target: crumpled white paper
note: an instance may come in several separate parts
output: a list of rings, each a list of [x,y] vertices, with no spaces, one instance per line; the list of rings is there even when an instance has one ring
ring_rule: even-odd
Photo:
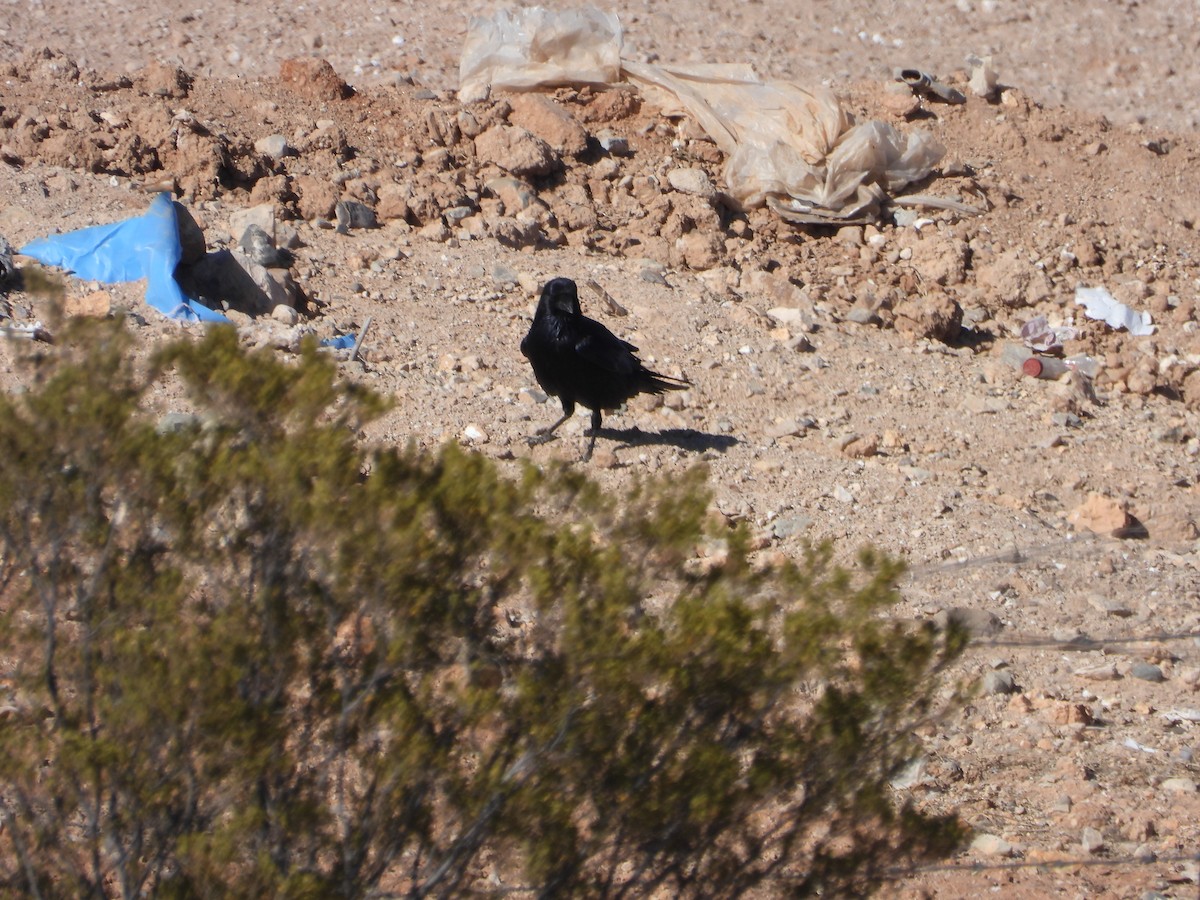
[[[1142,336],[1153,334],[1156,328],[1151,323],[1151,315],[1145,311],[1137,311],[1116,300],[1104,287],[1091,288],[1077,285],[1075,293],[1075,304],[1084,307],[1086,315],[1090,318],[1103,321],[1115,329],[1126,328],[1131,335]]]

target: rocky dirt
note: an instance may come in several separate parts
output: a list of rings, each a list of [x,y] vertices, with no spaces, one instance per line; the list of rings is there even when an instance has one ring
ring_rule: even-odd
[[[467,15],[485,8],[470,2],[439,18],[413,2],[339,4],[336,22],[318,4],[277,9],[218,0],[202,10],[130,0],[94,22],[60,0],[41,0],[15,14],[0,33],[0,233],[18,248],[36,237],[142,214],[156,190],[171,190],[202,228],[208,254],[237,249],[270,296],[250,291],[230,309],[247,343],[291,353],[303,335],[357,335],[370,320],[359,358],[338,350],[342,372],[397,401],[368,437],[429,446],[458,439],[517,473],[520,459],[579,458],[587,418],[577,415],[551,444],[530,448],[524,438],[558,416],[518,351],[541,283],[557,274],[577,280],[585,310],[637,345],[653,368],[691,380],[693,389],[610,415],[589,470],[615,490],[643,472],[670,473],[705,462],[721,514],[753,523],[765,554],[797,554],[804,541],[833,538],[846,556],[867,542],[910,560],[900,615],[963,618],[978,635],[958,674],[979,690],[962,714],[923,731],[927,754],[897,786],[935,809],[957,809],[979,837],[947,867],[911,874],[894,888],[900,895],[956,897],[987,889],[1009,896],[1195,897],[1198,891],[1200,682],[1200,196],[1195,9],[1165,2],[1109,4],[971,2],[937,5],[921,19],[878,18],[864,2],[815,6],[801,15],[779,0],[747,4],[618,4],[634,58],[754,62],[762,75],[830,84],[856,116],[931,129],[949,152],[924,191],[986,208],[978,217],[932,211],[844,229],[791,226],[765,210],[734,211],[720,193],[721,154],[692,121],[666,118],[632,91],[563,90],[459,105],[452,88]],[[1078,330],[1063,352],[1089,355],[1101,368],[1095,377],[1027,378],[1003,354],[1037,315]],[[901,99],[884,84],[891,66],[921,66],[966,91],[965,55],[992,53],[1004,87],[991,103],[969,93],[963,106]],[[75,315],[128,312],[142,347],[202,327],[169,321],[145,305],[142,284],[108,285],[67,279],[67,307]],[[1155,334],[1135,337],[1083,316],[1073,299],[1077,285],[1100,287],[1153,319]],[[0,301],[7,324],[26,327],[46,318],[39,299],[14,286]],[[258,223],[293,255],[269,259],[238,249],[247,223]],[[23,377],[16,338],[0,342],[0,384],[16,391]],[[159,399],[162,414],[187,410],[169,389]]]

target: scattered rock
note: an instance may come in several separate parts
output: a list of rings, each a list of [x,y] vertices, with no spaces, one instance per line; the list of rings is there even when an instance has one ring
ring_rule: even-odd
[[[1088,595],[1088,603],[1096,610],[1110,616],[1126,618],[1134,615],[1134,611],[1127,606],[1123,601],[1093,593]]]
[[[575,157],[583,153],[588,146],[588,133],[566,108],[544,94],[530,92],[513,95],[510,99],[511,111],[508,118],[511,124],[524,129],[545,143],[557,154]]]
[[[275,306],[271,313],[272,318],[288,326],[293,326],[297,324],[299,320],[299,313],[292,306],[284,304],[280,304]]]
[[[229,309],[239,311],[252,316],[267,314],[280,305],[297,306],[300,296],[299,290],[287,269],[266,267],[254,261],[238,246],[232,250],[211,253],[198,263],[190,267],[177,269],[176,278],[190,295],[209,300],[209,305],[227,305]]]
[[[546,142],[523,128],[507,125],[497,125],[481,134],[474,140],[476,154],[481,162],[493,164],[517,176],[540,176],[548,174],[560,166],[560,159]]]
[[[418,235],[429,241],[439,243],[449,240],[452,234],[450,230],[440,218],[429,223],[418,230]]]
[[[877,455],[879,447],[879,439],[877,435],[860,436],[856,435],[849,435],[840,442],[839,448],[843,455],[852,458],[867,458]]]
[[[529,219],[506,216],[492,218],[487,220],[487,227],[492,236],[500,243],[511,248],[536,247],[544,238],[543,232],[537,222]],[[441,222],[435,223],[440,226]]]
[[[267,235],[274,246],[276,223],[275,206],[268,203],[233,212],[229,215],[229,227],[230,235],[234,241],[240,242],[247,231],[251,226],[255,226]]]
[[[989,671],[984,674],[981,680],[981,690],[984,695],[1010,694],[1016,692],[1017,688],[1014,677],[1011,672],[1004,670],[999,671]]]
[[[1077,677],[1092,681],[1109,681],[1114,680],[1120,677],[1117,671],[1116,666],[1112,663],[1105,663],[1096,665],[1083,667],[1075,670],[1073,674]]]
[[[993,260],[976,266],[976,278],[979,286],[1004,306],[1012,308],[1035,306],[1048,299],[1052,292],[1052,287],[1045,273],[1030,262],[1020,249],[1006,250]]]
[[[181,68],[155,61],[148,65],[137,74],[136,86],[143,92],[152,96],[174,99],[186,98],[192,89],[193,78]]]
[[[473,423],[465,426],[463,433],[463,437],[468,443],[477,444],[487,443],[490,439],[488,433]]]
[[[1096,719],[1091,710],[1085,704],[1077,703],[1055,703],[1045,709],[1043,714],[1050,723],[1057,725],[1083,725],[1088,726],[1096,724]]]
[[[772,423],[765,429],[766,436],[776,440],[783,437],[802,435],[807,428],[812,427],[811,420],[798,420],[791,418],[785,418]]]
[[[337,73],[329,62],[323,59],[300,57],[284,60],[280,67],[280,82],[299,96],[316,101],[333,101],[345,99],[353,93],[351,89]]]
[[[899,118],[906,118],[917,112],[921,105],[921,100],[908,85],[890,80],[883,85],[883,105],[890,113]]]
[[[1081,427],[1083,423],[1079,415],[1071,412],[1056,412],[1051,415],[1051,423],[1061,428],[1075,429]]]
[[[335,207],[335,213],[337,221],[337,233],[345,234],[354,229],[372,229],[380,227],[375,211],[359,201],[349,200],[340,200]]]
[[[999,618],[989,611],[967,607],[954,607],[939,611],[934,618],[935,624],[944,629],[951,623],[966,629],[972,636],[985,637],[997,634],[1003,628]]]
[[[963,312],[959,304],[944,293],[932,293],[926,296],[903,301],[895,306],[893,311],[895,316],[893,325],[897,332],[913,338],[933,339],[949,343],[957,338],[961,329]]]
[[[604,151],[615,156],[624,156],[630,154],[630,147],[627,138],[618,134],[610,128],[605,128],[596,133],[596,139]]]
[[[276,248],[273,239],[259,225],[251,224],[244,231],[238,245],[251,261],[267,268],[287,268],[291,266],[294,260],[292,254],[288,251]]]
[[[1154,664],[1138,661],[1133,664],[1130,671],[1130,675],[1135,678],[1146,681],[1157,683],[1164,681],[1165,677],[1160,667]]]
[[[919,245],[919,252],[914,254],[913,267],[920,275],[923,284],[927,286],[937,285],[948,286],[960,285],[966,281],[968,261],[970,257],[970,251],[966,242],[959,239],[945,240],[935,238],[922,241]],[[913,298],[920,300],[929,298]]]
[[[1177,793],[1194,794],[1197,790],[1197,783],[1192,779],[1181,777],[1172,777],[1164,780],[1161,784],[1161,789],[1169,793]]]
[[[683,167],[669,170],[667,174],[668,183],[676,190],[688,194],[695,195],[707,200],[714,196],[716,190],[711,180],[705,171],[697,167]]]
[[[771,524],[771,533],[778,539],[785,539],[803,533],[811,527],[813,521],[810,517],[802,515],[779,517]]]
[[[845,315],[846,321],[861,325],[878,324],[880,320],[877,311],[878,305],[871,299],[861,299],[855,303]]]
[[[1086,501],[1074,509],[1068,516],[1068,522],[1077,530],[1085,530],[1100,534],[1111,535],[1126,528],[1131,520],[1124,504],[1098,493],[1091,493]]]
[[[717,234],[706,229],[695,229],[683,235],[677,242],[677,246],[681,252],[683,261],[690,269],[700,271],[711,269],[720,263],[723,249]]]
[[[1011,857],[1015,851],[1013,845],[999,836],[985,833],[981,833],[974,837],[971,844],[971,850],[986,857]]]
[[[812,331],[814,322],[811,313],[796,307],[773,307],[766,312],[769,316],[784,325],[797,330]]]
[[[289,145],[286,137],[281,134],[272,134],[259,139],[254,144],[255,149],[275,160],[279,160],[295,152]]]
[[[301,174],[296,176],[293,181],[298,198],[296,208],[301,217],[310,221],[331,218],[340,195],[339,189],[329,180]]]
[[[65,82],[74,82],[80,78],[80,70],[75,61],[61,52],[47,47],[37,47],[28,51],[24,60],[24,67],[31,81],[43,83]],[[125,86],[129,86],[128,81]]]
[[[607,444],[603,444],[597,446],[593,453],[592,464],[598,468],[607,469],[617,468],[620,464],[619,459],[613,447]]]
[[[509,216],[514,216],[521,212],[530,209],[545,208],[539,199],[537,192],[530,184],[523,180],[515,177],[507,175],[489,179],[484,188],[503,203],[504,213]]]
[[[838,229],[835,238],[837,242],[846,246],[854,248],[862,246],[864,242],[864,235],[862,227],[858,225],[846,225]]]

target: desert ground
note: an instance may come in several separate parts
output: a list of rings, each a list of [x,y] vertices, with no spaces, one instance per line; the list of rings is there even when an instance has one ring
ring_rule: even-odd
[[[750,62],[761,77],[829,87],[855,117],[933,133],[947,153],[919,190],[975,207],[974,212],[898,208],[867,224],[802,226],[763,208],[739,209],[722,194],[723,153],[688,116],[668,116],[632,88],[566,87],[463,104],[455,93],[467,20],[494,8],[474,1],[433,8],[407,0],[296,4],[110,2],[89,16],[62,0],[10,3],[0,30],[0,234],[18,249],[40,237],[142,215],[156,191],[170,190],[204,232],[200,255],[237,247],[250,221],[292,253],[270,269],[271,302],[230,309],[246,343],[292,353],[302,336],[364,335],[359,352],[338,351],[341,373],[396,400],[367,438],[432,447],[456,439],[517,472],[521,460],[578,459],[586,443],[583,411],[539,447],[525,439],[559,415],[518,350],[542,283],[559,274],[577,280],[584,309],[637,346],[648,365],[693,383],[687,392],[637,400],[608,418],[589,472],[614,490],[638,475],[707,465],[718,512],[755,528],[765,553],[796,555],[805,541],[832,538],[845,556],[870,543],[908,560],[900,616],[963,618],[977,636],[956,674],[979,689],[962,712],[922,733],[926,754],[897,786],[934,810],[956,809],[977,834],[973,844],[943,866],[904,875],[888,891],[903,897],[1196,897],[1200,888],[1200,540],[1200,81],[1197,7],[1160,0],[1106,3],[979,0],[909,4],[617,2],[628,58],[643,63]],[[127,312],[141,347],[205,326],[170,320],[145,304],[145,284],[66,279],[68,311],[81,316]],[[1040,316],[1063,335],[1063,354],[1090,357],[1089,374],[1034,379],[1019,369],[1023,326]],[[1153,321],[1153,334],[1135,335],[1084,315],[1076,287],[1100,288]],[[919,68],[964,94],[957,105],[895,89],[894,68]],[[0,303],[11,336],[46,318],[37,297],[10,284]],[[535,163],[485,137],[510,125],[538,137]],[[0,340],[0,387],[21,389],[18,337]],[[987,98],[970,90],[968,56],[990,57],[999,84]],[[187,411],[184,397],[164,392],[161,413]],[[337,229],[339,207],[372,215]]]

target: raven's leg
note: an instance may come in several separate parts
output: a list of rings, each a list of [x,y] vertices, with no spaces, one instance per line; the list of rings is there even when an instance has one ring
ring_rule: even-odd
[[[590,438],[589,444],[582,461],[586,462],[591,459],[596,441],[597,435],[601,428],[602,415],[600,409],[595,409],[592,413],[591,421]]]
[[[550,426],[539,429],[536,434],[527,438],[527,442],[531,445],[538,445],[552,440],[554,431],[573,415],[575,406],[574,402],[563,401],[563,415]]]

